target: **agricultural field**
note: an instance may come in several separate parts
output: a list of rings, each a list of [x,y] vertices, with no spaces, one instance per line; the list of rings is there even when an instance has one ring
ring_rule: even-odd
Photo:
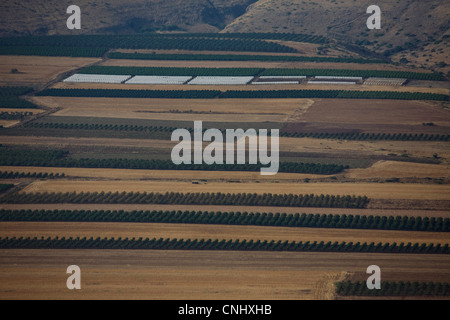
[[[0,82],[0,86],[42,86],[53,80],[62,74],[100,61],[98,58],[84,58],[62,57],[40,57],[20,56],[9,55],[5,56],[1,56],[0,69],[0,73],[1,77]],[[17,72],[11,72],[13,69],[17,69]]]
[[[362,286],[369,264],[382,267],[383,299],[448,299],[450,276],[449,240],[450,220],[450,85],[446,75],[437,71],[397,64],[384,57],[353,52],[347,47],[337,47],[324,36],[280,33],[159,33],[138,34],[0,37],[1,71],[0,95],[0,299],[288,299],[377,299]],[[182,127],[193,135],[195,121],[203,121],[203,130],[214,128],[225,134],[227,129],[279,129],[279,173],[273,176],[260,175],[260,164],[174,164],[170,153],[178,142],[170,140],[173,131]],[[83,290],[75,293],[65,290],[66,267],[75,264],[82,266]],[[209,146],[209,142],[196,142],[189,145]]]

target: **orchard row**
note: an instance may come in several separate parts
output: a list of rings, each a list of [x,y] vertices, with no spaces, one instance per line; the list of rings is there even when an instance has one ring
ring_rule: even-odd
[[[345,99],[382,99],[405,100],[424,100],[445,101],[449,99],[449,95],[431,93],[409,92],[373,91],[356,91],[334,90],[247,90],[231,90],[223,92],[219,90],[131,90],[111,89],[47,89],[35,94],[39,96],[74,97],[94,97],[117,98],[148,98],[187,99],[212,99],[216,98],[233,99],[257,99],[312,98]]]
[[[431,134],[383,133],[327,133],[323,132],[319,133],[285,132],[280,132],[280,137],[308,138],[323,139],[353,140],[362,141],[390,140],[393,141],[450,141],[450,135]],[[31,122],[24,125],[25,128],[46,129],[81,130],[99,130],[122,131],[154,133],[167,133],[168,137],[175,130],[180,128],[161,126],[148,126],[138,125],[116,124],[80,123],[35,122]],[[192,133],[193,129],[191,128],[185,128]],[[206,131],[207,129],[202,130]]]
[[[228,212],[188,211],[134,211],[128,212],[124,211],[98,210],[77,210],[73,211],[67,210],[0,210],[0,221],[71,222],[109,222],[193,224],[226,225],[253,226],[288,227],[299,228],[327,228],[350,229],[393,230],[439,232],[450,232],[450,218],[445,218],[425,217],[375,216],[336,214],[304,214],[268,213]]]
[[[219,205],[242,206],[269,206],[292,207],[315,207],[338,208],[366,208],[370,200],[366,196],[334,195],[273,194],[269,193],[262,194],[250,193],[195,193],[166,192],[166,193],[153,192],[149,193],[145,192],[106,192],[93,192],[51,193],[47,192],[41,193],[21,193],[15,192],[0,198],[0,203],[19,204],[132,204],[165,204],[188,205]]]
[[[42,237],[41,239],[28,237],[12,238],[0,238],[0,249],[93,249],[138,250],[209,250],[232,251],[274,251],[297,252],[339,252],[343,253],[354,252],[362,253],[421,254],[450,254],[448,244],[444,245],[409,243],[407,245],[394,243],[374,243],[332,242],[316,241],[312,242],[308,241],[304,242],[274,241],[249,240],[187,239],[158,239],[112,238],[75,238],[71,237],[67,239],[58,237],[46,239]]]

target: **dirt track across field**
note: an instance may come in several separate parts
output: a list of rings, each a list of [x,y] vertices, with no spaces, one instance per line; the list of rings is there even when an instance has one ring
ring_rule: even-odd
[[[317,299],[334,298],[332,282],[346,279],[351,274],[364,275],[368,266],[379,265],[383,272],[383,279],[390,280],[437,281],[450,282],[450,258],[443,255],[418,255],[331,253],[232,252],[190,251],[137,251],[115,250],[0,250],[0,299],[180,299],[184,300],[199,299]],[[67,267],[75,264],[81,268],[82,289],[71,291],[66,288]]]

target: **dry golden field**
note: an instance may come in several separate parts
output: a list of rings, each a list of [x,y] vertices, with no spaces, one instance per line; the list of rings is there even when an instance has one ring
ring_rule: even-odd
[[[261,176],[259,172],[209,171],[175,170],[177,171],[156,170],[119,169],[83,168],[59,168],[37,167],[0,167],[0,171],[11,171],[36,173],[43,172],[58,174],[64,174],[68,177],[79,178],[84,178],[98,180],[157,180],[180,181],[196,181],[200,180],[215,181],[268,181],[273,180],[273,177],[267,176]],[[279,173],[276,177],[277,181],[289,180],[298,181],[306,179],[321,179],[329,176],[309,174],[283,173]]]
[[[230,122],[285,122],[293,113],[304,112],[315,102],[308,99],[257,99],[243,100],[237,99],[215,100],[206,100],[194,99],[190,100],[176,99],[133,99],[95,98],[72,98],[50,97],[35,97],[32,101],[54,108],[61,108],[51,115],[56,116],[98,117],[128,119],[168,120],[189,121]]]
[[[77,178],[87,178],[111,180],[168,180],[175,181],[179,180],[190,181],[198,180],[217,181],[271,181],[299,181],[307,178],[313,180],[326,178],[331,176],[324,175],[285,173],[277,173],[276,178],[269,176],[261,176],[259,172],[253,172],[193,171],[142,170],[132,169],[71,168],[27,167],[20,167],[8,166],[6,167],[0,167],[0,171],[9,171],[29,173],[35,173],[44,172],[56,174],[64,174],[68,177]],[[409,163],[394,161],[378,161],[369,168],[357,169],[349,169],[339,174],[332,176],[342,176],[345,178],[360,179],[364,179],[376,177],[380,179],[405,178],[448,178],[450,168],[446,165],[425,164],[417,163]]]
[[[447,256],[435,255],[405,255],[353,253],[306,253],[248,252],[175,251],[70,250],[0,250],[0,299],[151,299],[155,300],[174,299],[179,300],[214,299],[272,299],[295,300],[334,299],[334,282],[347,279],[351,276],[363,276],[368,265],[377,264],[383,265],[383,278],[391,280],[444,281],[450,278],[450,261]],[[82,290],[69,291],[66,287],[66,268],[76,262],[82,269]]]
[[[196,239],[241,240],[294,241],[341,242],[394,243],[431,243],[444,245],[450,243],[447,233],[399,231],[371,230],[329,229],[272,227],[183,224],[119,223],[35,222],[0,222],[0,232],[3,237],[36,237],[67,238],[71,237],[118,238],[147,238]]]
[[[398,183],[392,183],[386,184],[376,183],[279,183],[266,181],[259,183],[236,183],[218,182],[194,184],[182,181],[101,181],[46,180],[48,181],[37,181],[22,189],[20,193],[43,192],[146,192],[158,192],[163,193],[167,192],[194,193],[218,192],[227,193],[251,193],[262,194],[266,193],[279,194],[319,194],[366,196],[373,199],[445,200],[449,199],[450,185],[429,185]]]
[[[450,171],[450,167],[447,165],[412,163],[392,161],[379,161],[369,168],[359,169],[351,169],[344,173],[346,177],[358,179],[371,178],[375,177],[380,178],[404,178],[409,177],[432,178],[440,178],[449,177]]]
[[[0,86],[32,86],[45,84],[53,80],[60,74],[92,64],[100,61],[100,59],[94,58],[53,57],[21,56],[3,56],[0,60]],[[11,69],[17,69],[20,73],[11,73]]]

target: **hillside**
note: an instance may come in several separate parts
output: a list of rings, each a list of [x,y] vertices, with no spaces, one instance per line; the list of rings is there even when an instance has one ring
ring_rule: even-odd
[[[27,0],[23,1],[3,0],[0,4],[0,36],[63,34],[70,34],[75,33],[66,29],[66,20],[69,16],[66,12],[68,5],[76,4],[81,8],[82,18],[82,29],[74,32],[78,34],[105,33],[119,33],[153,31],[164,31],[171,30],[197,32],[217,32],[240,15],[244,13],[247,6],[256,0],[136,0],[132,1],[108,0],[91,1],[85,0],[80,0],[75,3],[70,0],[53,0],[37,1]]]
[[[70,31],[66,28],[66,7],[74,2],[66,0],[61,1],[49,0],[44,2],[4,0],[0,5],[0,36],[64,34],[119,33],[182,31],[193,32],[251,32],[302,33],[326,36],[333,40],[329,45],[331,49],[339,47],[362,53],[372,52],[379,56],[387,56],[395,61],[446,73],[450,72],[450,51],[449,47],[450,25],[450,2],[441,0],[421,1],[417,0],[383,1],[379,3],[382,11],[382,29],[369,31],[366,26],[368,15],[365,10],[373,2],[369,0],[321,0],[313,1],[291,0],[158,0],[125,2],[117,0],[102,0],[93,2],[84,0],[77,1],[82,11],[82,30]],[[326,54],[327,48],[321,51]]]
[[[441,62],[450,61],[449,39],[450,33],[450,2],[441,0],[422,1],[418,0],[386,1],[377,2],[382,11],[382,29],[369,31],[366,26],[366,22],[369,16],[365,10],[374,2],[369,0],[356,1],[352,0],[325,0],[309,1],[293,0],[289,1],[281,0],[260,0],[248,8],[247,12],[228,25],[222,32],[289,32],[324,35],[343,43],[361,46],[383,55],[390,56],[397,61],[407,62],[404,58],[420,67],[433,68],[446,73],[450,71],[450,67]]]

